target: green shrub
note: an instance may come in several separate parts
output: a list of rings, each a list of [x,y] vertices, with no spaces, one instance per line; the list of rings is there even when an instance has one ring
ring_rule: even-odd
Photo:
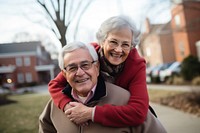
[[[197,57],[191,55],[187,57],[186,57],[181,64],[181,74],[185,80],[190,81],[195,77],[198,77],[196,76],[200,75],[200,62],[199,62]]]
[[[184,85],[188,83],[180,76],[175,76],[168,78],[168,80],[166,82],[166,84],[171,85],[169,84],[176,85]]]
[[[200,85],[200,76],[193,78],[192,81],[192,85]]]

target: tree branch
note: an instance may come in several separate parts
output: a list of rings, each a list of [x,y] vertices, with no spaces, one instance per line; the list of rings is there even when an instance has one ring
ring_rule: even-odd
[[[80,22],[81,19],[86,10],[90,5],[92,2],[89,0],[88,2],[83,9],[80,14],[78,18],[77,23],[74,34],[74,39],[76,39],[76,37],[78,30]]]
[[[66,16],[66,0],[64,0],[64,4],[62,5],[64,5],[63,9],[64,7],[63,12],[63,21],[65,25],[66,18],[65,14]]]

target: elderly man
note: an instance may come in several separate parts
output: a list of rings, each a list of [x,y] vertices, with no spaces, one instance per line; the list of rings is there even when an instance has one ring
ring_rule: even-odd
[[[104,81],[99,74],[99,69],[98,56],[93,46],[84,44],[80,42],[73,42],[63,47],[62,51],[60,52],[59,59],[59,66],[61,69],[64,76],[69,84],[63,92],[75,101],[82,103],[90,107],[94,107],[96,105],[112,104],[115,105],[123,105],[127,103],[130,95],[128,91],[113,84]],[[163,128],[157,119],[155,119],[153,115],[149,112],[148,113],[147,119],[143,125],[136,127],[124,127],[122,128],[108,127],[89,121],[87,126],[79,125],[75,124],[71,119],[67,117],[63,111],[57,108],[51,99],[47,104],[44,110],[40,116],[39,127],[39,132],[42,133],[58,132],[61,133],[118,133],[128,132],[126,133],[137,132],[143,132],[162,133],[162,130],[157,130],[157,127],[162,129]]]

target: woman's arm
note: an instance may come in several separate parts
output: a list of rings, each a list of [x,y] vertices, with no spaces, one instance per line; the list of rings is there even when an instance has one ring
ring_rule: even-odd
[[[143,95],[143,99],[142,97],[136,97],[140,95],[136,95],[135,91],[130,91],[131,95],[131,96],[127,105],[121,106],[115,106],[107,104],[107,105],[100,106],[96,106],[94,118],[94,122],[100,123],[100,124],[108,126],[120,127],[129,126],[137,126],[141,124],[145,121],[148,108],[149,107],[148,100]],[[137,93],[142,93],[145,95],[146,92],[139,92]]]
[[[63,108],[65,108],[65,105],[67,109],[67,107],[66,104],[71,101],[71,99],[62,93],[62,90],[66,87],[67,83],[66,79],[65,78],[62,73],[61,71],[56,77],[57,78],[55,78],[49,82],[48,87],[48,89],[55,105],[64,111],[67,110]]]
[[[136,126],[141,124],[145,121],[149,105],[149,100],[146,83],[146,69],[145,62],[141,61],[137,63],[134,64],[130,61],[125,67],[123,72],[117,80],[116,83],[120,86],[124,88],[128,88],[130,95],[131,95],[127,105],[121,106],[103,105],[105,106],[96,106],[94,118],[94,122],[97,122],[103,125],[110,126],[118,127],[125,126]]]

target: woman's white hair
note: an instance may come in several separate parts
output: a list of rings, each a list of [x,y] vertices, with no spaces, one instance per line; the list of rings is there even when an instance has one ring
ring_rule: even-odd
[[[63,70],[65,66],[63,65],[65,65],[64,62],[64,58],[65,54],[66,54],[80,48],[87,49],[90,54],[91,55],[93,60],[96,61],[98,60],[98,56],[96,51],[94,47],[90,44],[85,44],[81,42],[76,41],[78,42],[73,42],[69,43],[63,47],[59,54],[58,59],[59,66],[61,70]]]
[[[115,16],[108,19],[103,22],[100,27],[97,33],[96,32],[96,37],[98,41],[98,42],[100,45],[104,42],[108,35],[108,34],[114,30],[117,30],[124,27],[129,27],[132,32],[133,36],[132,45],[134,48],[138,43],[139,45],[140,39],[140,32],[141,31],[137,30],[135,23],[127,16],[120,15],[122,16]]]

